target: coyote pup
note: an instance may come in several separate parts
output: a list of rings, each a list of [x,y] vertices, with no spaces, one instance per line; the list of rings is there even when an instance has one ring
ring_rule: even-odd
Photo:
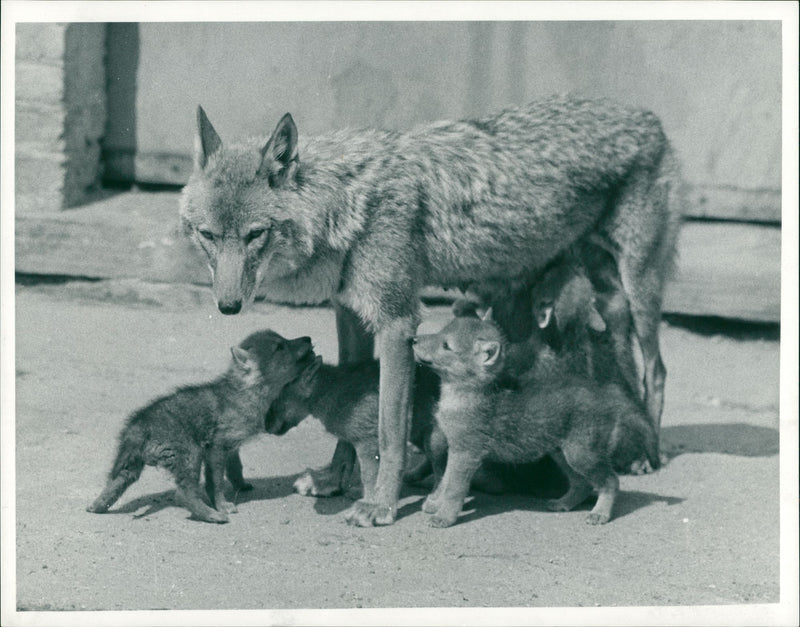
[[[360,130],[339,131],[301,141],[291,114],[283,115],[270,137],[224,145],[201,107],[198,111],[194,170],[182,193],[180,214],[187,233],[206,254],[219,311],[236,315],[251,303],[261,283],[270,299],[296,303],[331,301],[335,305],[342,361],[353,362],[372,357],[373,335],[377,339],[381,362],[379,407],[380,465],[374,503],[362,503],[352,518],[358,525],[393,524],[401,484],[413,390],[414,360],[409,342],[419,323],[419,292],[425,285],[505,285],[524,290],[553,258],[591,233],[601,234],[616,250],[619,273],[643,357],[647,407],[656,426],[660,418],[665,374],[658,339],[664,271],[672,251],[680,210],[674,198],[678,184],[676,161],[658,118],[651,112],[602,100],[555,97],[480,119],[431,123],[403,132]],[[498,321],[508,334],[516,331],[511,316],[498,307]]]
[[[308,337],[286,340],[272,331],[261,331],[252,334],[231,350],[233,358],[227,372],[212,382],[180,388],[172,394],[160,398],[131,415],[120,435],[117,455],[106,486],[98,498],[86,509],[90,512],[104,513],[116,502],[126,489],[138,479],[145,465],[160,466],[172,472],[177,485],[177,494],[195,517],[207,522],[228,523],[228,513],[236,512],[235,506],[226,500],[223,491],[223,473],[238,490],[252,489],[244,480],[238,450],[245,440],[264,431],[266,413],[285,385],[294,380],[315,357]],[[199,483],[201,463],[205,465],[206,491],[214,509],[204,503]]]
[[[533,461],[549,453],[566,474],[570,484],[567,494],[548,504],[556,511],[570,510],[585,500],[593,488],[599,492],[598,500],[587,519],[590,524],[601,524],[609,521],[618,489],[618,480],[613,468],[613,461],[629,464],[644,451],[653,467],[659,467],[657,435],[644,410],[619,384],[601,385],[581,376],[564,377],[562,372],[552,378],[545,375],[519,379],[517,384],[508,385],[503,379],[508,343],[499,328],[489,320],[490,313],[484,318],[458,317],[436,334],[417,336],[412,342],[417,361],[431,366],[442,378],[441,396],[435,419],[448,441],[448,459],[443,479],[424,503],[423,510],[434,515],[430,523],[438,528],[454,525],[468,491],[471,477],[483,459],[509,463]]]

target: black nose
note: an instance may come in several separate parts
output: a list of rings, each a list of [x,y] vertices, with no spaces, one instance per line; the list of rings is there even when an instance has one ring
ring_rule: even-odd
[[[241,301],[234,301],[230,303],[218,303],[218,307],[220,312],[225,315],[233,315],[239,313],[241,309]]]
[[[413,337],[409,338],[409,341],[411,345],[415,345],[417,342],[418,341],[416,336],[411,336]]]

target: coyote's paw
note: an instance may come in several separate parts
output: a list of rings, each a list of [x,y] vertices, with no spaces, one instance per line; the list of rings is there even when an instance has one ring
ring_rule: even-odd
[[[592,525],[596,525],[603,524],[607,523],[610,519],[610,515],[604,513],[600,513],[590,512],[586,519],[586,523]]]
[[[307,496],[329,497],[341,493],[341,473],[330,472],[327,467],[320,470],[309,469],[294,482],[293,486],[296,492],[302,495]]]
[[[461,507],[456,508],[445,503],[446,504],[440,504],[436,513],[432,515],[429,521],[429,526],[436,528],[443,528],[451,526],[456,522]]]
[[[362,501],[358,501],[345,513],[345,519],[349,525],[364,527],[370,527],[374,525],[382,526],[394,524],[396,514],[396,508],[378,504]]]
[[[239,483],[233,483],[234,490],[241,492],[250,491],[254,489],[253,485],[247,482],[243,482]]]
[[[440,505],[439,501],[433,498],[429,495],[424,501],[422,505],[422,511],[429,514],[435,514],[438,510]]]

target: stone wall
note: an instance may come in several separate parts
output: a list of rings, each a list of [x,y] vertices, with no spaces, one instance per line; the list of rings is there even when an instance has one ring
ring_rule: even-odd
[[[21,23],[16,28],[15,166],[16,210],[20,212],[57,210],[80,204],[100,181],[100,148],[105,126],[106,109],[105,58],[106,25],[102,23]]]

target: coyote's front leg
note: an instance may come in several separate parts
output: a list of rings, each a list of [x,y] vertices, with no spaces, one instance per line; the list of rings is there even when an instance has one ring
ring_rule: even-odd
[[[395,521],[403,473],[412,399],[414,372],[414,358],[409,340],[413,335],[418,322],[413,315],[393,320],[381,329],[379,335],[380,367],[379,390],[379,444],[380,458],[374,502],[360,500],[348,511],[346,518],[349,523],[358,526],[389,525]]]

